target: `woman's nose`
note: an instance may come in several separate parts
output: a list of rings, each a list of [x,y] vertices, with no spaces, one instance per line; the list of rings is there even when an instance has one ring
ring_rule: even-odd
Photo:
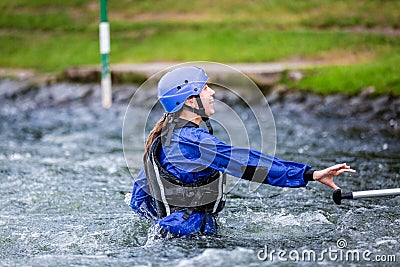
[[[210,94],[212,97],[215,93],[215,91],[214,90],[210,88]]]

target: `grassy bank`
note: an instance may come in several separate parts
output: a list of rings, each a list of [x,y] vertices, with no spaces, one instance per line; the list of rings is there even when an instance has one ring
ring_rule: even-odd
[[[354,94],[366,87],[374,86],[379,93],[391,93],[400,96],[400,82],[397,68],[400,64],[400,36],[383,34],[388,30],[397,31],[400,26],[400,1],[295,1],[287,0],[253,1],[249,3],[234,0],[212,1],[197,1],[189,4],[184,1],[109,1],[109,19],[111,26],[111,64],[118,63],[164,61],[192,61],[201,60],[221,62],[254,62],[302,60],[321,62],[328,66],[307,70],[305,78],[298,82],[285,81],[291,87],[323,93],[342,92]],[[0,3],[0,67],[33,69],[39,72],[58,72],[73,66],[99,64],[98,39],[99,1],[49,1],[5,0]]]

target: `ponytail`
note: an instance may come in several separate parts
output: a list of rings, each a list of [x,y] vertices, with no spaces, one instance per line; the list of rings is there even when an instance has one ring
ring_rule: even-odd
[[[161,134],[162,130],[166,125],[168,121],[167,118],[168,118],[168,114],[166,112],[159,120],[151,131],[146,142],[145,148],[144,155],[147,155],[149,149],[153,141],[157,136]]]
[[[174,119],[179,117],[183,109],[181,109],[174,113],[164,113],[164,114],[159,120],[151,131],[146,142],[145,147],[144,156],[146,156],[149,150],[151,145],[156,137],[160,135],[167,125],[169,121],[171,121]]]

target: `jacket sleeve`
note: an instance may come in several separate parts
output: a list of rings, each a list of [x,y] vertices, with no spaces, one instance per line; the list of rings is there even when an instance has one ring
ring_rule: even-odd
[[[242,148],[228,145],[218,139],[214,136],[205,131],[199,131],[199,135],[197,140],[199,149],[199,158],[190,162],[201,164],[206,165],[221,172],[225,172],[233,176],[256,182],[269,184],[274,186],[285,187],[303,187],[307,185],[307,179],[304,179],[304,173],[312,168],[310,166],[300,163],[283,160],[263,153],[259,151],[246,148]]]
[[[149,189],[144,169],[143,166],[139,173],[137,178],[134,183],[132,192],[132,196],[130,202],[130,207],[136,212],[140,215],[150,219],[155,219],[156,217],[155,205],[154,200],[149,193]]]

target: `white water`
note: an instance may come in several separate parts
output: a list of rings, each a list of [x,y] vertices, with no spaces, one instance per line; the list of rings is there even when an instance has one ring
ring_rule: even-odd
[[[130,193],[133,181],[126,167],[122,152],[121,137],[123,116],[126,106],[118,105],[107,111],[98,106],[77,102],[61,107],[29,109],[20,113],[15,112],[15,103],[2,103],[0,110],[0,196],[0,266],[30,265],[35,266],[107,265],[126,266],[257,266],[266,262],[259,262],[257,252],[266,245],[272,249],[300,250],[311,249],[318,251],[336,246],[338,238],[344,238],[348,244],[348,249],[369,250],[375,255],[395,255],[400,262],[400,207],[400,197],[377,198],[352,201],[343,200],[342,206],[336,206],[331,199],[331,191],[316,183],[310,183],[307,188],[295,189],[284,189],[263,185],[255,192],[248,192],[248,183],[244,181],[229,195],[226,208],[219,217],[220,229],[219,236],[161,240],[145,246],[150,223],[142,219],[132,212],[124,201],[125,195]],[[307,163],[316,167],[325,167],[337,162],[346,162],[359,172],[354,176],[345,175],[337,182],[343,189],[360,190],[399,187],[400,157],[399,137],[386,129],[385,124],[378,121],[366,122],[351,118],[345,121],[333,118],[325,118],[303,112],[292,112],[295,108],[275,107],[274,111],[278,137],[277,156],[287,159]],[[135,175],[139,170],[142,151],[137,150],[138,167],[132,171]]]

